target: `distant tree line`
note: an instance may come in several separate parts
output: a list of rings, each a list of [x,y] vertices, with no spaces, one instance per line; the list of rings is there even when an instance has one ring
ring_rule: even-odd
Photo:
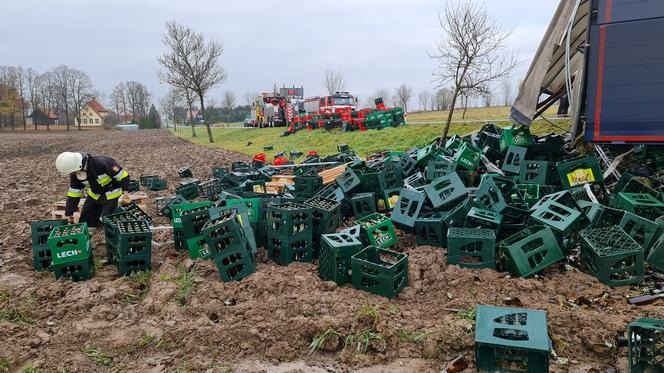
[[[55,113],[60,123],[65,124],[68,131],[74,119],[78,120],[83,105],[99,94],[94,89],[90,77],[83,71],[64,65],[60,65],[44,73],[40,73],[31,68],[26,68],[19,66],[0,66],[0,128],[11,128],[22,127],[27,130],[27,119],[31,111],[38,109],[48,114]],[[51,125],[47,123],[47,127]]]

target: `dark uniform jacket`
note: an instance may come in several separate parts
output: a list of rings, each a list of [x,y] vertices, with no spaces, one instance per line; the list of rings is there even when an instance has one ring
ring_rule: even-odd
[[[75,174],[70,175],[70,185],[67,196],[65,215],[70,217],[76,209],[84,189],[86,190],[87,198],[91,198],[100,204],[119,198],[124,191],[128,191],[130,178],[128,174],[114,159],[106,157],[88,155],[86,164],[84,170],[87,174],[87,179],[82,181],[77,178]]]

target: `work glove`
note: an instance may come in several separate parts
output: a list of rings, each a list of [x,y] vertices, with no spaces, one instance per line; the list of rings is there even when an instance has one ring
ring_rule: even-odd
[[[121,197],[120,201],[122,205],[127,205],[131,203],[132,201],[128,192],[125,191]]]

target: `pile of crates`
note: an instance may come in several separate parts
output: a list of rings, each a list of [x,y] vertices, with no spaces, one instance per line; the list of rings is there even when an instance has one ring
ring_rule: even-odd
[[[129,204],[117,209],[116,212],[103,218],[103,224],[106,248],[107,262],[116,264],[120,276],[130,275],[139,272],[150,271],[152,267],[152,233],[151,226],[152,218],[137,206],[133,204]]]
[[[448,263],[467,268],[490,268],[509,272],[515,276],[525,277],[532,276],[564,260],[569,255],[580,255],[582,269],[609,286],[636,284],[644,279],[644,262],[648,262],[651,268],[662,270],[664,249],[664,204],[661,185],[653,178],[636,177],[626,172],[610,189],[606,185],[597,156],[577,154],[573,159],[564,156],[565,139],[557,135],[534,136],[525,128],[500,128],[494,125],[485,125],[479,133],[463,137],[453,136],[443,145],[435,144],[401,153],[381,153],[365,164],[355,163],[336,181],[344,194],[356,193],[348,201],[360,222],[388,201],[391,220],[401,230],[415,234],[418,244],[447,248]],[[403,184],[394,190],[381,190],[381,179],[371,178],[371,165],[384,164],[391,159],[401,172]],[[369,195],[375,189],[385,196],[382,201]],[[390,200],[392,194],[399,194],[396,201]],[[643,164],[656,164],[645,159]]]

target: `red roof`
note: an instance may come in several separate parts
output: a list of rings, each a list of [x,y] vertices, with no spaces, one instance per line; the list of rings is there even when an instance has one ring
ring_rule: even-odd
[[[103,107],[103,105],[98,102],[94,99],[87,103],[87,104],[91,109],[98,113],[104,113],[108,111]]]

